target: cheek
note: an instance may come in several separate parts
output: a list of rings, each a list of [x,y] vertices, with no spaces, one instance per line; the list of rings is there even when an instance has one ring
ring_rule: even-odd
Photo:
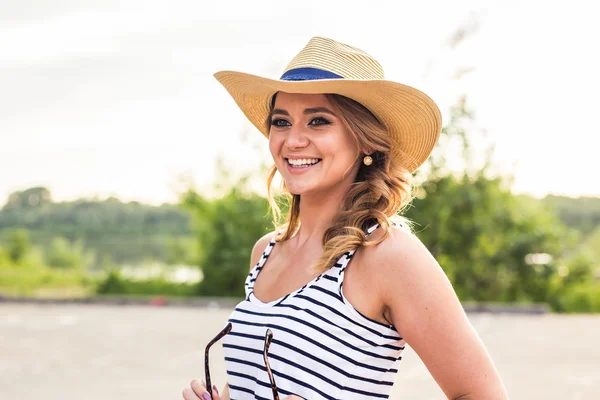
[[[348,134],[343,136],[339,142],[338,151],[339,155],[345,160],[352,163],[355,161],[359,152],[357,142]]]
[[[321,136],[313,140],[316,146],[325,157],[333,157],[336,164],[339,162],[345,164],[353,161],[358,153],[358,146],[352,137],[345,132],[333,132],[330,134]]]

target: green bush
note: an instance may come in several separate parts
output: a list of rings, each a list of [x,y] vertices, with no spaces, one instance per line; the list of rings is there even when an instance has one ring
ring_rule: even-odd
[[[584,283],[572,287],[558,300],[562,312],[577,313],[596,313],[600,312],[600,283]]]
[[[0,246],[0,269],[5,268],[7,268],[13,265],[12,261],[10,258],[8,251],[4,248]]]
[[[17,263],[21,262],[28,252],[32,247],[28,231],[24,229],[16,229],[8,233],[6,246],[9,258],[13,263]]]
[[[69,292],[70,293],[84,294],[92,289],[94,284],[94,279],[87,276],[82,271],[71,271],[57,270],[46,267],[38,267],[24,268],[20,266],[14,266],[10,267],[0,268],[0,293],[4,295],[15,296],[30,296],[40,294],[41,292],[51,290],[57,294]]]
[[[144,280],[133,280],[123,277],[118,270],[114,269],[109,271],[106,277],[100,281],[96,289],[96,294],[137,295],[153,295],[190,296],[195,292],[196,285],[171,282],[163,278],[156,278]]]
[[[80,269],[94,264],[95,260],[95,255],[93,251],[85,250],[82,240],[78,240],[72,243],[63,237],[55,237],[46,251],[45,260],[47,265],[54,268],[69,269]]]
[[[253,246],[257,240],[268,232],[273,225],[268,210],[268,203],[266,199],[258,195],[247,192],[242,183],[229,191],[225,196],[209,200],[191,189],[183,198],[183,205],[190,211],[199,247],[203,249],[202,258],[193,263],[201,266],[203,279],[197,286],[197,294],[211,296],[244,296],[244,281],[248,273],[251,253]]]

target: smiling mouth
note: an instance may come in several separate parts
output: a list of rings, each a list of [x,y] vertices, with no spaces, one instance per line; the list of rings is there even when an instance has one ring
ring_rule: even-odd
[[[289,159],[285,158],[288,164],[291,168],[307,168],[317,164],[323,160],[319,158],[299,159]]]

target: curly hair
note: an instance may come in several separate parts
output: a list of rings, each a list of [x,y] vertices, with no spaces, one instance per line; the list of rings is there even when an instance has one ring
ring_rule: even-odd
[[[412,175],[406,167],[405,159],[386,128],[367,108],[352,99],[336,94],[326,94],[336,113],[357,142],[358,147],[372,150],[373,163],[369,166],[361,164],[355,180],[347,194],[343,206],[322,238],[323,252],[317,263],[313,267],[320,272],[327,270],[345,253],[361,246],[375,245],[383,241],[388,235],[392,219],[412,201],[411,192]],[[283,182],[284,195],[288,201],[289,209],[284,223],[278,226],[277,242],[289,240],[300,226],[300,195],[290,193]],[[275,221],[280,220],[280,209],[273,197],[271,188],[277,169],[274,165],[267,180],[268,198]],[[366,230],[377,223],[383,228],[384,234],[377,240],[366,240]]]

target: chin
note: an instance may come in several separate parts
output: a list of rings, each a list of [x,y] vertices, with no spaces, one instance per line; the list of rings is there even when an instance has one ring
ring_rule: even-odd
[[[309,191],[301,189],[287,187],[288,191],[293,195],[302,195],[308,193]]]
[[[294,195],[302,195],[307,194],[313,191],[314,189],[313,187],[309,187],[305,185],[293,185],[295,184],[288,185],[286,182],[286,186],[288,190],[288,191]]]

